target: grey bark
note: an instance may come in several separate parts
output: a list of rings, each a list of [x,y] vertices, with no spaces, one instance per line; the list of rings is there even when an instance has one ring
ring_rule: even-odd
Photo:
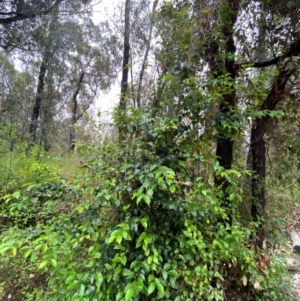
[[[70,151],[74,151],[75,147],[76,132],[75,129],[76,122],[78,121],[78,102],[77,98],[79,93],[82,86],[83,81],[85,73],[82,71],[79,77],[79,78],[76,89],[73,94],[72,99],[72,113],[70,131],[70,136],[69,147]]]
[[[126,110],[126,103],[128,91],[128,79],[129,69],[130,47],[130,5],[131,1],[130,0],[126,0],[125,5],[125,28],[124,33],[123,54],[122,76],[121,85],[121,93],[119,105],[119,108],[124,111]],[[122,125],[120,125],[119,128],[119,134],[121,140],[124,133],[124,129]]]
[[[140,108],[141,106],[141,95],[142,85],[145,69],[148,58],[149,51],[150,49],[152,36],[153,28],[154,23],[153,16],[151,16],[151,20],[150,25],[148,40],[147,42],[146,49],[143,60],[142,67],[140,72],[138,85],[136,103],[137,103],[137,107]],[[153,15],[155,12],[158,4],[158,0],[155,0],[153,4],[152,13]]]
[[[29,128],[29,148],[35,144],[36,142],[37,137],[38,121],[40,114],[41,105],[42,99],[42,95],[44,91],[44,84],[45,76],[47,71],[47,67],[49,60],[49,53],[45,52],[40,68],[38,79],[38,83],[37,88],[36,95],[32,112],[31,116],[31,120]]]

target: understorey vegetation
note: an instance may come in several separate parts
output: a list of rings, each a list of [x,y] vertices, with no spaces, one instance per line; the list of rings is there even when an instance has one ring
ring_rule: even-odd
[[[235,301],[294,300],[283,250],[289,213],[299,206],[299,72],[300,44],[299,1],[235,0],[193,1],[184,0],[168,1],[118,1],[112,19],[95,24],[91,16],[99,7],[92,1],[34,1],[30,4],[20,1],[0,1],[0,57],[2,80],[0,117],[0,300],[145,301],[165,300],[184,301]],[[106,120],[101,112],[96,116],[91,108],[114,86],[120,69],[121,82],[117,105]],[[106,0],[97,5],[105,7]]]

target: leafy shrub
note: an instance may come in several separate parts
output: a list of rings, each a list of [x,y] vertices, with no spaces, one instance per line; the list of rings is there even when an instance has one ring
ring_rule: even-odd
[[[122,143],[104,141],[100,146],[81,145],[78,150],[86,168],[78,177],[76,186],[70,186],[52,169],[39,164],[34,167],[39,174],[38,181],[4,197],[4,207],[11,216],[23,217],[1,233],[0,253],[4,255],[0,265],[5,273],[9,256],[10,266],[18,270],[13,276],[17,279],[20,274],[27,276],[18,280],[18,293],[28,300],[72,300],[76,301],[99,300],[227,300],[235,300],[237,294],[245,300],[287,300],[285,288],[274,285],[282,274],[282,263],[268,264],[268,256],[257,251],[254,245],[256,224],[242,223],[237,208],[241,201],[242,191],[238,185],[241,174],[234,170],[223,170],[217,163],[212,168],[216,174],[221,173],[231,184],[229,191],[231,206],[222,207],[222,191],[204,176],[207,172],[204,164],[198,175],[193,174],[193,164],[202,162],[193,147],[188,147],[190,136],[174,140],[179,130],[174,117],[152,117],[147,111],[135,116],[140,123],[139,135],[129,138]],[[11,286],[3,279],[6,293]],[[69,205],[67,210],[58,209],[65,203]],[[31,274],[34,281],[27,281]],[[232,220],[229,224],[229,213]]]

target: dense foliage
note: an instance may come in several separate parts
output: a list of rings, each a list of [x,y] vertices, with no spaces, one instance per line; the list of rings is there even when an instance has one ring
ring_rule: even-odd
[[[124,1],[116,9],[113,21],[95,25],[90,16],[90,1],[75,1],[73,5],[62,7],[63,1],[51,1],[51,12],[33,2],[31,7],[22,1],[0,1],[0,13],[5,16],[9,10],[25,5],[14,17],[17,28],[0,23],[1,29],[13,44],[8,45],[16,52],[0,52],[0,58],[3,90],[0,117],[0,169],[0,298],[16,300],[72,300],[77,301],[118,300],[122,301],[139,300],[204,300],[293,300],[283,256],[277,252],[278,244],[283,237],[284,218],[297,205],[299,147],[298,122],[299,108],[298,88],[300,41],[298,25],[299,1],[248,1],[228,0],[206,1]],[[87,114],[93,102],[113,84],[117,68],[122,69],[120,102],[109,121],[99,123]],[[37,56],[30,56],[22,43],[22,34],[27,37]],[[21,72],[16,66],[17,58],[21,66],[31,66]],[[34,8],[41,13],[34,15],[27,13]],[[119,22],[117,13],[121,13],[123,22]],[[28,18],[36,21],[27,26]]]

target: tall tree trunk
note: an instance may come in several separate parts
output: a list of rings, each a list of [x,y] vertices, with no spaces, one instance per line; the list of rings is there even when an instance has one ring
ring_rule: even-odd
[[[220,115],[220,119],[225,119],[228,123],[232,122],[233,111],[236,105],[236,93],[233,85],[236,75],[234,53],[235,55],[236,48],[234,42],[233,34],[234,28],[233,28],[237,18],[239,7],[239,0],[227,0],[229,20],[231,21],[225,20],[229,23],[223,25],[223,35],[226,40],[225,51],[225,71],[217,70],[217,75],[218,77],[224,74],[229,74],[232,82],[232,87],[229,93],[223,95],[219,108]],[[220,166],[227,170],[231,169],[233,156],[233,140],[232,135],[227,128],[222,127],[221,120],[218,127],[218,133],[216,153],[217,159],[219,162]],[[223,192],[223,206],[227,208],[229,207],[228,190],[230,184],[224,177],[216,176],[215,180],[215,184],[221,188]],[[229,221],[231,224],[231,214],[228,212]],[[215,69],[217,66],[218,62],[213,63]],[[216,46],[212,46],[215,52],[217,50]]]
[[[3,112],[3,101],[1,98],[0,103],[0,124],[2,122]]]
[[[70,131],[70,136],[69,147],[70,151],[74,151],[75,147],[75,140],[76,136],[75,127],[76,123],[78,120],[78,102],[77,98],[81,88],[83,81],[85,73],[82,71],[79,78],[76,89],[72,97],[72,113]]]
[[[29,128],[29,148],[35,144],[36,142],[38,125],[38,121],[40,114],[41,104],[42,100],[42,96],[44,89],[44,81],[47,70],[48,60],[49,62],[49,54],[46,53],[43,58],[40,68],[38,79],[38,82],[36,95],[34,104],[31,116],[31,120]]]
[[[130,47],[130,0],[126,0],[125,5],[125,27],[124,34],[123,55],[122,77],[121,84],[121,94],[120,99],[119,108],[124,111],[126,110],[126,102],[128,91],[128,79],[129,69]],[[124,129],[122,125],[119,126],[119,132],[120,138],[121,140],[124,133]]]
[[[51,100],[48,100],[50,103],[48,103],[46,107],[43,108],[41,117],[42,121],[41,130],[40,144],[43,149],[47,152],[50,151],[51,147],[51,144],[49,132],[51,131],[51,126],[53,123],[53,116],[52,112],[50,108],[51,108]]]
[[[262,2],[261,4],[261,8],[260,17],[258,28],[258,38],[257,57],[259,62],[262,62],[266,60],[266,40],[265,42],[266,36],[266,18],[265,20],[266,13],[265,6]],[[249,145],[250,145],[248,149],[246,163],[246,170],[250,170],[251,174],[246,173],[245,178],[245,192],[246,190],[248,196],[252,196],[252,177],[253,159],[251,146],[251,142],[249,140]],[[251,130],[249,134],[250,135],[249,139],[251,139]],[[250,131],[252,127],[250,125]],[[262,146],[262,148],[264,147],[266,146]]]
[[[148,58],[149,51],[150,49],[152,36],[153,28],[154,23],[153,16],[151,16],[151,21],[150,25],[149,34],[143,61],[141,70],[140,72],[138,85],[136,103],[137,103],[137,107],[140,108],[141,106],[141,92],[143,79],[146,65]],[[156,10],[158,4],[158,0],[155,0],[153,4],[152,10],[152,14],[154,14]]]
[[[255,119],[252,126],[250,146],[252,157],[252,189],[251,191],[252,195],[251,216],[254,221],[258,221],[264,216],[266,203],[265,192],[266,168],[266,150],[264,136],[270,123],[271,119],[269,115],[267,115]],[[283,99],[285,87],[289,79],[295,70],[291,70],[282,66],[278,70],[278,75],[274,80],[270,92],[261,106],[260,111],[270,111],[275,110],[278,103]],[[292,56],[299,56],[300,52],[300,36],[296,33],[294,42],[291,45],[288,51],[283,55],[268,62],[259,62],[253,66],[264,67],[276,64],[281,65],[281,62]],[[264,237],[263,224],[261,224],[257,231],[257,246],[262,249]]]
[[[252,156],[252,199],[253,197],[251,211],[252,220],[257,221],[264,216],[266,203],[265,194],[266,164],[266,150],[264,136],[271,119],[269,115],[255,119],[252,126],[250,144]],[[271,111],[275,109],[277,104],[283,99],[285,86],[292,73],[290,70],[282,69],[277,77],[274,81],[271,89],[267,97],[261,107],[261,111]],[[263,226],[262,224],[258,230],[257,247],[262,248],[264,239]]]

